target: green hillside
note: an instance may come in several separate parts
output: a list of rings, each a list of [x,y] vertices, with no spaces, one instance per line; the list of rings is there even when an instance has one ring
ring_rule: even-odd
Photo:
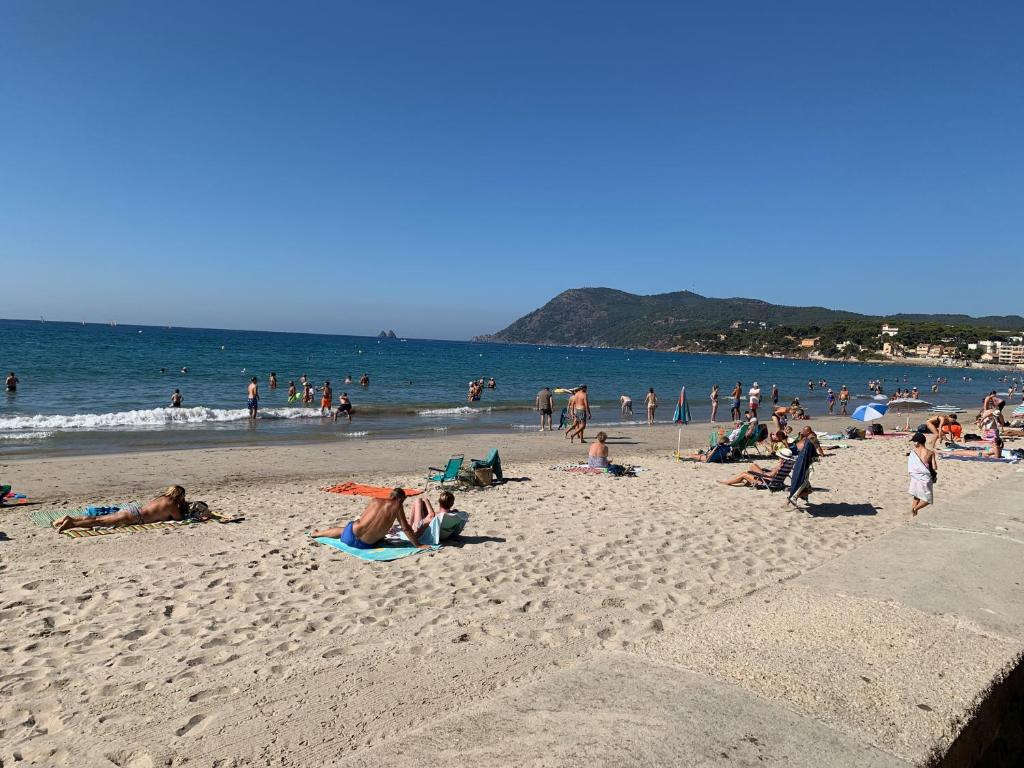
[[[909,315],[873,316],[819,307],[799,307],[779,305],[748,298],[708,298],[688,291],[642,296],[607,288],[581,288],[564,291],[540,308],[526,315],[499,332],[478,339],[522,343],[625,347],[667,348],[677,346],[691,346],[688,342],[727,329],[739,320],[747,329],[776,328],[803,333],[826,329],[833,325],[870,322],[923,323],[1015,332],[1024,327],[1024,317],[1012,316],[974,318],[964,315]]]

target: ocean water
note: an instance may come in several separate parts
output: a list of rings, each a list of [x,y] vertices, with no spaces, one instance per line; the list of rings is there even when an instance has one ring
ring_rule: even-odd
[[[587,383],[597,425],[620,425],[618,398],[623,392],[632,395],[637,420],[643,420],[643,399],[648,387],[654,387],[662,402],[657,420],[669,421],[680,387],[686,386],[693,419],[707,420],[710,409],[708,394],[713,383],[721,385],[720,416],[728,417],[729,391],[736,381],[760,383],[765,396],[776,383],[785,402],[797,395],[812,414],[825,413],[825,391],[808,392],[807,381],[824,379],[835,389],[845,383],[860,403],[868,401],[867,381],[884,377],[888,389],[917,385],[926,399],[976,408],[986,390],[1006,391],[1003,373],[990,371],[681,354],[634,350],[580,348],[306,334],[0,320],[0,372],[16,371],[21,383],[16,394],[0,395],[0,454],[56,454],[292,442],[343,441],[392,436],[423,436],[463,430],[511,431],[537,428],[533,399],[541,386],[570,387]],[[305,373],[316,386],[329,379],[336,395],[347,390],[355,409],[352,423],[321,418],[318,409],[287,404],[287,386]],[[251,376],[258,376],[261,390],[261,418],[254,424],[246,417],[246,387]],[[494,376],[498,389],[485,391],[481,402],[466,402],[467,383],[472,379]],[[168,407],[172,390],[180,388],[185,402],[180,410]],[[370,376],[370,387],[342,384],[347,373],[357,382],[363,372]],[[949,379],[937,396],[929,392],[936,376]],[[271,370],[277,373],[279,389],[271,391],[266,381]]]

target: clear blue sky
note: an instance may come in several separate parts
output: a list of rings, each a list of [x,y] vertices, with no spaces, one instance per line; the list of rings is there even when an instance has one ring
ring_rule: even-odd
[[[4,292],[0,316],[357,333],[394,327],[400,335],[460,338],[498,329],[570,286],[601,285],[642,293],[689,289],[711,296],[750,296],[790,304],[818,304],[861,311],[1021,312],[1020,292],[1007,278],[1020,274],[1024,208],[1024,4],[1007,2],[764,3],[438,2],[132,2],[7,0],[0,9],[0,251]]]

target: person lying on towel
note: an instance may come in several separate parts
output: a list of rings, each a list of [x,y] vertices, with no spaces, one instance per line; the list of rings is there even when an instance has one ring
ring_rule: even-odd
[[[75,516],[65,516],[53,521],[52,526],[60,532],[73,528],[115,527],[174,520],[179,521],[189,519],[199,521],[211,518],[208,506],[203,502],[187,503],[185,490],[182,486],[176,485],[168,488],[164,493],[142,506],[136,503],[114,507],[88,507],[85,515]]]
[[[339,538],[342,543],[357,549],[373,549],[380,546],[395,522],[397,521],[411,544],[420,549],[428,549],[429,545],[421,545],[417,537],[405,515],[403,504],[406,497],[403,488],[394,488],[387,499],[372,499],[361,516],[343,527],[338,527],[316,530],[311,533],[311,537]]]

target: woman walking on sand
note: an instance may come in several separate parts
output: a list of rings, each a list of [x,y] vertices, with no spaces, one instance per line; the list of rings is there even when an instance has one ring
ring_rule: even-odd
[[[937,467],[935,453],[927,448],[925,435],[919,432],[910,437],[914,447],[908,455],[908,472],[910,476],[909,492],[913,499],[911,513],[915,517],[919,511],[933,502],[933,485],[937,477]]]
[[[710,393],[711,405],[711,417],[710,422],[715,423],[719,402],[719,384],[714,384]]]
[[[658,403],[658,399],[652,386],[648,392],[645,399],[647,414],[647,421],[648,425],[653,425],[655,412]]]

